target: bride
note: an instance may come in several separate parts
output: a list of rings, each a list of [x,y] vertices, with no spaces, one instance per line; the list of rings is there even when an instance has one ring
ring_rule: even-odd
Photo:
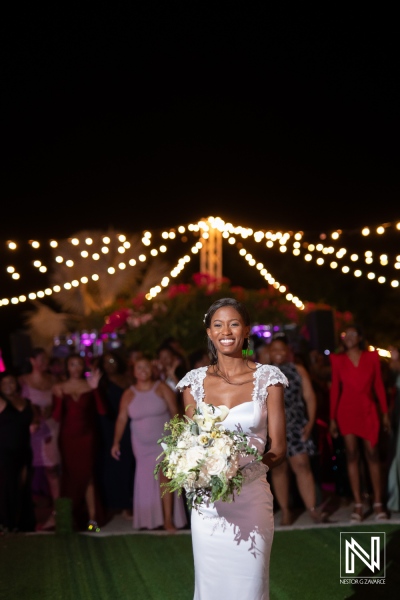
[[[262,467],[254,477],[254,469],[244,469],[245,481],[240,494],[236,496],[233,502],[203,502],[198,509],[191,512],[191,529],[195,574],[194,600],[219,600],[223,598],[246,600],[269,600],[269,563],[274,530],[273,498],[265,472],[284,461],[286,453],[286,427],[283,392],[283,386],[289,385],[285,376],[277,367],[247,361],[246,357],[250,331],[250,318],[245,306],[232,298],[222,298],[213,303],[206,313],[204,321],[207,330],[210,365],[191,370],[179,382],[177,387],[182,393],[187,416],[192,417],[195,406],[204,401],[215,406],[223,405],[230,409],[223,426],[229,430],[239,429],[250,437],[250,443],[263,456]],[[250,458],[242,458],[245,464]]]

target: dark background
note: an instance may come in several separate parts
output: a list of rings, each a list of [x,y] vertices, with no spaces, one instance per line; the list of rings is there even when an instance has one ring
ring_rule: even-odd
[[[345,12],[332,8],[272,7],[267,3],[231,3],[206,6],[196,2],[118,4],[101,2],[92,7],[66,5],[16,6],[9,10],[2,24],[1,203],[0,235],[1,269],[6,269],[5,239],[64,238],[85,229],[115,228],[132,232],[173,227],[212,215],[256,229],[303,230],[313,235],[339,228],[347,232],[357,247],[357,232],[364,226],[399,221],[399,47],[395,16],[388,9],[367,13],[347,6]],[[398,292],[384,291],[375,283],[346,280],[331,272],[324,274],[288,261],[276,263],[280,279],[290,284],[294,292],[312,301],[325,300],[343,309],[355,310],[373,328],[393,328],[389,321],[398,315]],[[0,322],[3,337],[19,323],[19,307],[0,307]],[[244,267],[229,275],[237,284],[256,285]],[[400,252],[399,234],[388,238],[386,252]],[[386,322],[376,320],[376,314],[384,314]],[[3,286],[0,297],[12,294]]]

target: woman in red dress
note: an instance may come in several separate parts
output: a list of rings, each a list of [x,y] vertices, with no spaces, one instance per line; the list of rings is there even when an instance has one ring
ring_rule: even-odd
[[[54,405],[53,417],[60,423],[59,441],[62,464],[61,479],[61,495],[72,500],[72,514],[75,527],[80,530],[86,526],[88,531],[99,531],[99,523],[102,519],[102,508],[99,501],[98,487],[95,478],[95,468],[97,457],[99,437],[97,414],[105,414],[106,410],[100,395],[96,389],[101,375],[99,371],[93,372],[89,378],[85,379],[85,360],[79,354],[75,353],[66,358],[67,379],[53,387]]]
[[[370,476],[373,495],[373,506],[376,520],[389,518],[382,502],[381,468],[378,445],[381,422],[384,429],[389,430],[390,426],[386,394],[381,372],[380,361],[377,351],[364,350],[362,331],[356,326],[348,326],[340,337],[345,351],[330,355],[332,371],[332,378],[330,390],[330,434],[335,438],[342,434],[345,443],[348,475],[355,503],[351,518],[352,522],[362,522],[364,515],[361,493],[359,459],[359,439],[362,439],[365,456]]]

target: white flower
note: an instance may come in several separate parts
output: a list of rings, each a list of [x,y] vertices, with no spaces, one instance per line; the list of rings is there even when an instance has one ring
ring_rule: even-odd
[[[197,466],[199,462],[205,458],[206,451],[203,447],[199,446],[190,447],[186,453],[186,461],[188,466],[188,470]]]
[[[225,405],[215,406],[203,402],[199,404],[199,409],[206,419],[210,419],[215,422],[221,422],[226,419],[226,418],[229,413],[229,409]]]
[[[170,430],[176,434],[172,435],[166,435],[160,440],[163,450],[164,457],[155,470],[156,477],[160,467],[170,481],[161,485],[170,491],[182,488],[186,489],[189,508],[198,509],[204,501],[231,501],[235,493],[240,493],[244,479],[235,477],[239,468],[239,458],[248,455],[255,464],[260,458],[255,449],[250,446],[247,436],[240,432],[228,430],[221,426],[222,421],[226,419],[230,409],[224,406],[215,407],[206,403],[200,403],[192,419],[175,416],[170,423]]]
[[[207,459],[207,463],[206,464],[209,475],[218,475],[222,473],[226,466],[226,461],[224,457],[220,456],[212,456]]]
[[[197,438],[198,443],[202,446],[206,446],[209,445],[211,440],[213,439],[208,433],[202,432]]]
[[[217,423],[221,423],[227,416],[230,410],[224,405],[219,406],[215,406],[202,402],[200,402],[198,408],[199,414],[194,414],[192,418],[198,425],[201,430],[209,432],[213,427]]]

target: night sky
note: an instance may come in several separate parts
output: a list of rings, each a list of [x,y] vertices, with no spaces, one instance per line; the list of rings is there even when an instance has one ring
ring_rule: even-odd
[[[4,23],[2,85],[3,108],[1,134],[3,157],[1,164],[2,204],[1,237],[67,236],[82,229],[115,227],[136,230],[170,227],[211,215],[252,227],[318,230],[352,228],[399,219],[399,51],[397,37],[391,36],[391,14],[379,15],[305,13],[302,7],[273,12],[267,3],[236,4],[207,8],[198,3],[149,3],[136,3],[124,8],[101,2],[95,9],[52,6],[41,14],[42,6],[25,7]]]
[[[121,229],[126,232],[169,228],[212,215],[256,229],[302,230],[319,233],[336,229],[360,231],[361,226],[400,221],[399,133],[400,123],[399,48],[395,14],[383,13],[360,14],[359,8],[346,8],[346,14],[314,8],[311,15],[301,6],[272,7],[264,2],[219,4],[142,2],[123,5],[100,3],[92,7],[15,5],[4,20],[2,33],[1,194],[0,238],[21,240],[68,237],[85,229]]]

